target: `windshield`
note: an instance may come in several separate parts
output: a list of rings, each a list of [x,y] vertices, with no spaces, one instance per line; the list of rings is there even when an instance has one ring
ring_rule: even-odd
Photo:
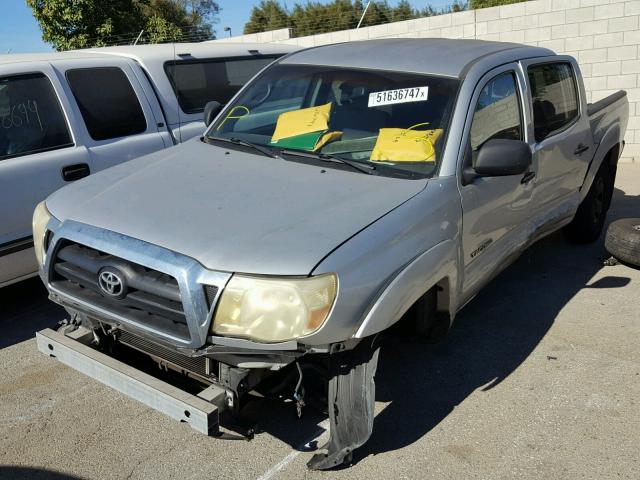
[[[305,151],[374,165],[382,171],[391,169],[412,172],[420,176],[430,176],[435,172],[442,150],[458,85],[458,80],[427,75],[303,65],[275,65],[266,71],[239,96],[208,132],[209,137],[221,137],[232,138],[285,152]]]

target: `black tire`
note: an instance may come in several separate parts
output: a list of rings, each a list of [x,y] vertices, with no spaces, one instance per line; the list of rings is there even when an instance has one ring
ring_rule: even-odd
[[[605,239],[605,248],[614,257],[628,264],[640,267],[640,218],[628,218],[615,221],[610,224]]]
[[[440,314],[437,310],[437,288],[433,288],[423,295],[407,312],[401,321],[403,331],[412,337],[428,343],[436,343],[442,340],[447,334],[449,327],[449,322],[445,314]]]
[[[565,227],[564,232],[567,238],[576,243],[590,243],[596,241],[600,236],[604,227],[607,212],[613,187],[613,181],[608,164],[605,162],[600,168],[595,177],[589,191],[583,201],[580,205],[574,218],[570,224]]]

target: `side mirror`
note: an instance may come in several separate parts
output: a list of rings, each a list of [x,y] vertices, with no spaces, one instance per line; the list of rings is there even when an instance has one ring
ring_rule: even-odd
[[[532,162],[532,154],[530,148],[525,142],[518,140],[496,139],[492,139],[483,144],[480,148],[472,168],[465,169],[463,183],[466,184],[471,183],[474,177],[479,176],[483,176],[487,177],[520,175],[527,172]]]
[[[212,123],[215,118],[222,108],[222,104],[217,101],[210,101],[205,104],[204,110],[204,122],[207,127]]]

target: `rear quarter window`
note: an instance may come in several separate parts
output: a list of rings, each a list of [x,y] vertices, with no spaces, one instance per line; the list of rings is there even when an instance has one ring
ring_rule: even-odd
[[[66,77],[79,108],[91,138],[95,140],[105,140],[138,134],[147,131],[147,125],[145,116],[137,96],[125,73],[118,67],[99,67],[67,70]]]
[[[29,74],[0,77],[0,159],[8,158],[65,147],[73,145],[72,137],[69,131],[63,111],[50,81],[43,73],[31,73]]]
[[[236,94],[238,90],[258,72],[280,56],[245,57],[226,59],[173,61],[165,63],[165,71],[172,85],[182,111],[189,114],[202,112],[207,102],[212,101],[217,101],[224,105]]]

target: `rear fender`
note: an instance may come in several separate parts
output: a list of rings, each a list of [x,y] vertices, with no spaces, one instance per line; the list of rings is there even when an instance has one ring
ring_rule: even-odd
[[[384,289],[366,313],[363,321],[354,336],[358,338],[363,338],[383,331],[398,321],[414,303],[433,287],[444,283],[447,287],[439,294],[438,303],[439,307],[444,306],[452,315],[456,310],[455,298],[451,296],[456,289],[458,277],[457,270],[457,254],[458,250],[456,241],[452,239],[440,243],[418,256],[401,270]],[[450,294],[448,298],[443,298],[446,293]]]
[[[584,200],[591,186],[596,175],[602,164],[606,159],[614,164],[617,162],[621,152],[620,149],[621,135],[620,126],[616,123],[605,133],[597,149],[591,162],[580,191],[580,201]],[[607,155],[613,150],[611,159]]]

